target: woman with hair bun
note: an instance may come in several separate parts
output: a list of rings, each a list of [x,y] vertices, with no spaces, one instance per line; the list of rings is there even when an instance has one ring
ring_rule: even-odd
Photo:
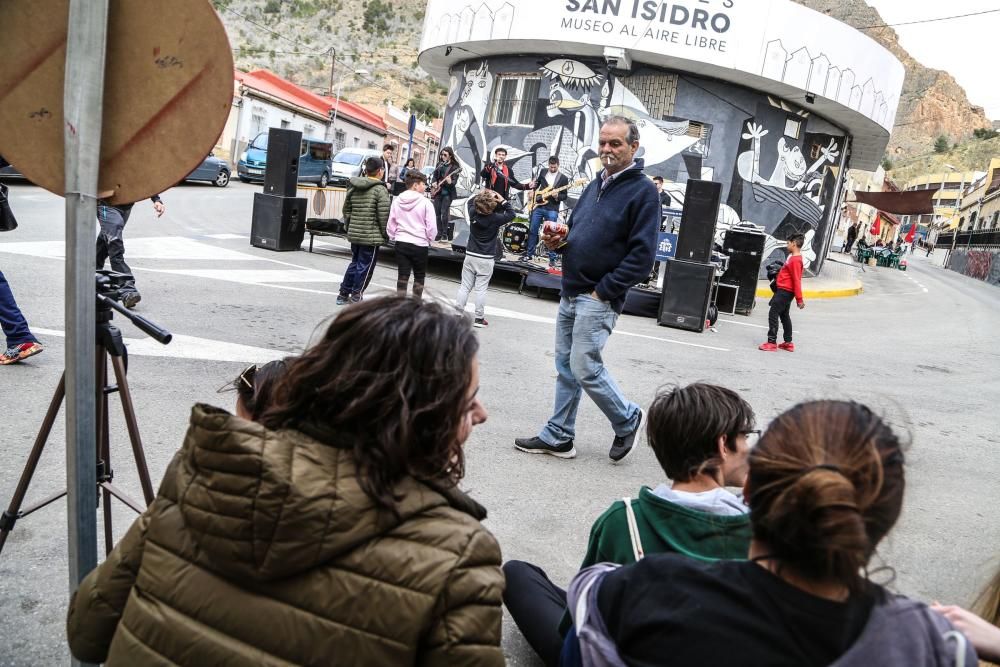
[[[903,451],[899,440],[887,424],[862,404],[840,401],[820,401],[798,404],[775,419],[751,453],[745,495],[749,503],[752,535],[748,561],[699,562],[674,554],[650,555],[634,565],[619,568],[604,564],[585,569],[573,581],[568,596],[576,630],[565,643],[562,665],[656,665],[660,664],[750,666],[863,666],[880,665],[937,666],[976,665],[973,647],[947,620],[921,603],[891,593],[868,579],[866,569],[879,544],[900,516],[904,487]]]

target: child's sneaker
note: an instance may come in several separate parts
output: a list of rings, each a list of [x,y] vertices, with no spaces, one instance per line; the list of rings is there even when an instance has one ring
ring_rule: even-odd
[[[488,321],[483,317],[481,318],[475,318],[474,323],[474,327],[479,328],[488,327]]]
[[[790,352],[794,352],[795,347],[793,342],[784,342],[777,345],[778,349],[784,350]]]
[[[28,358],[41,352],[45,349],[40,343],[34,342],[26,342],[19,345],[13,346],[9,348],[2,354],[0,354],[0,365],[7,365],[15,363]]]
[[[336,306],[341,306],[346,305],[349,301],[349,297],[344,295],[338,295],[336,301]]]
[[[778,347],[775,343],[770,342],[766,342],[761,344],[758,348],[758,350],[771,352],[772,351],[777,351]]]

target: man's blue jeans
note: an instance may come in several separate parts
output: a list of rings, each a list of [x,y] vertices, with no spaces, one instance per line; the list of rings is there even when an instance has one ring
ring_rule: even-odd
[[[582,392],[585,391],[610,421],[616,436],[626,436],[637,428],[640,416],[640,407],[626,399],[603,363],[602,351],[616,323],[618,315],[611,306],[587,294],[573,297],[562,297],[556,322],[555,361],[557,373],[554,413],[538,436],[542,441],[554,447],[575,437],[575,421]]]
[[[533,257],[539,240],[539,232],[543,219],[549,221],[555,221],[558,217],[558,212],[540,207],[533,209],[531,214],[529,228],[529,234],[525,253],[529,259]],[[551,251],[548,253],[550,265],[554,265],[556,261],[556,253]]]
[[[6,349],[28,342],[38,342],[29,329],[27,322],[18,307],[8,282],[0,270],[0,326],[6,338]]]

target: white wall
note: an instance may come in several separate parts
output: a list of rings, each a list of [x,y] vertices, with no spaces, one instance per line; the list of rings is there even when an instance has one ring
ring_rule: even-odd
[[[368,148],[369,142],[373,142],[376,146],[375,150],[380,150],[383,143],[383,136],[382,134],[357,125],[344,118],[343,116],[338,114],[337,119],[329,136],[330,140],[334,142],[335,146],[339,143],[336,133],[338,130],[344,133],[343,147],[353,147]]]

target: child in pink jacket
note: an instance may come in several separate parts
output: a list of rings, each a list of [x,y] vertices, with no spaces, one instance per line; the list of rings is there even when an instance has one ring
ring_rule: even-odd
[[[414,168],[406,171],[405,183],[407,189],[393,200],[387,225],[387,234],[395,243],[395,251],[398,269],[397,292],[401,295],[406,295],[411,269],[414,277],[413,297],[421,301],[423,291],[427,265],[429,244],[436,238],[437,228],[433,203],[424,195],[427,185],[426,177]]]

